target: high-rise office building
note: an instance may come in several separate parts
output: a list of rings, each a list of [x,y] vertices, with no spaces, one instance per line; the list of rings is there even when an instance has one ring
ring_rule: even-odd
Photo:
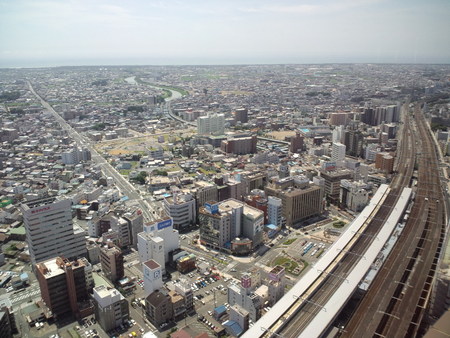
[[[173,223],[172,218],[168,217],[167,216],[150,223],[145,224],[143,232],[138,234],[138,249],[140,262],[143,263],[151,259],[155,260],[160,265],[163,272],[165,271],[165,263],[169,262],[169,253],[179,248],[179,232],[173,228]]]
[[[90,288],[89,281],[93,277],[88,275],[92,271],[86,268],[86,259],[81,260],[71,261],[62,257],[56,257],[51,259],[41,262],[36,265],[36,275],[39,282],[42,299],[56,317],[64,316],[70,313],[78,317],[83,317],[83,312],[89,313],[92,308],[89,302],[89,294]]]
[[[83,230],[72,223],[71,200],[67,199],[58,201],[56,197],[48,197],[27,202],[21,205],[26,233],[26,240],[28,244],[32,263],[33,264],[58,256],[62,256],[69,259],[86,256],[86,251],[85,234]]]
[[[344,144],[338,143],[333,143],[332,146],[332,151],[331,158],[333,162],[337,162],[344,161],[345,159],[346,150],[346,146]]]
[[[199,207],[204,205],[206,202],[214,200],[218,200],[218,189],[217,185],[206,181],[196,181],[195,184],[196,192],[195,190],[196,206],[196,211],[198,211]]]
[[[347,155],[357,157],[362,155],[363,143],[364,138],[361,132],[362,131],[354,130],[346,130],[344,136],[344,143],[346,147],[346,151]]]
[[[360,212],[367,204],[369,200],[369,191],[371,190],[371,186],[361,181],[355,182],[345,179],[341,181],[340,200],[341,208],[347,208],[355,212]]]
[[[286,220],[286,226],[292,227],[292,226],[296,227],[309,218],[316,216],[322,213],[323,209],[323,189],[317,185],[309,183],[309,179],[303,176],[291,176],[291,177],[275,180],[268,185],[265,189],[267,196],[275,196],[282,200],[282,204],[283,216]]]

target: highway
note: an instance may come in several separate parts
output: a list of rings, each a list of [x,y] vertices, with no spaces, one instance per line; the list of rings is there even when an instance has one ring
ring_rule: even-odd
[[[445,237],[448,211],[446,205],[439,174],[440,168],[436,148],[420,108],[416,108],[415,114],[415,131],[418,150],[418,180],[416,198],[408,221],[396,245],[363,299],[355,310],[354,315],[345,328],[343,337],[355,337],[363,335],[373,337],[407,337],[422,336],[427,328],[427,324],[423,320],[430,298],[430,294],[434,284],[436,271],[438,266]]]
[[[43,107],[49,111],[60,125],[62,129],[67,131],[68,135],[80,146],[84,147],[90,150],[93,162],[100,166],[102,171],[105,176],[113,178],[116,186],[120,190],[122,194],[127,196],[131,200],[135,200],[139,205],[144,216],[144,220],[148,222],[156,219],[155,214],[158,214],[154,208],[146,201],[142,197],[139,191],[100,155],[95,149],[90,140],[80,134],[75,130],[54,110],[52,106],[41,97],[34,89],[28,80],[29,89],[40,101]]]

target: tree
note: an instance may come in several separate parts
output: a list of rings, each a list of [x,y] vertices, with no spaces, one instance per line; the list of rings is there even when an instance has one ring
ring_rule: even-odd
[[[134,180],[141,184],[145,184],[146,178],[148,175],[149,174],[145,171],[141,171],[133,180]]]
[[[98,131],[99,130],[104,130],[106,126],[104,123],[97,123],[91,128]]]
[[[19,91],[14,91],[12,92],[2,92],[0,95],[0,102],[9,101],[13,101],[19,98],[21,95]]]

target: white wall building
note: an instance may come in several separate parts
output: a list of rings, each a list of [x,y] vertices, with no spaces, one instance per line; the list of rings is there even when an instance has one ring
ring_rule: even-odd
[[[268,224],[272,224],[277,226],[280,227],[282,226],[282,201],[280,198],[273,196],[269,196],[268,199],[267,209],[268,215]]]
[[[105,332],[107,332],[125,323],[129,318],[129,309],[128,302],[119,291],[113,288],[107,288],[104,284],[93,288],[94,293],[93,294],[95,310],[95,315],[96,319]]]
[[[161,266],[164,271],[165,269],[165,265],[169,260],[169,252],[179,248],[179,235],[178,231],[173,229],[173,220],[169,217],[158,220],[152,223],[148,223],[144,225],[144,231],[138,234],[138,250],[141,264],[150,259],[157,261]]]
[[[224,130],[225,118],[224,114],[209,114],[206,116],[202,116],[197,119],[197,124],[198,134],[209,134],[222,135],[224,134]]]
[[[345,160],[346,147],[344,144],[335,142],[332,145],[332,149],[331,158],[333,162],[341,162]]]
[[[160,289],[164,286],[162,279],[162,271],[161,267],[158,263],[153,260],[148,261],[143,263],[144,286],[145,294],[145,298],[151,293],[156,290]]]
[[[26,233],[26,240],[28,244],[32,263],[33,264],[55,257],[60,256],[70,259],[86,256],[86,246],[84,236],[84,231],[78,227],[74,227],[72,222],[71,203],[71,199],[62,200],[58,201],[55,197],[49,197],[41,199],[29,201],[21,205]]]
[[[173,220],[173,225],[175,229],[181,229],[189,227],[195,225],[196,221],[196,205],[194,197],[190,194],[180,194],[177,192],[175,192],[172,197],[164,198],[164,207],[166,214],[170,216]]]
[[[355,212],[359,212],[368,204],[369,198],[369,191],[371,190],[371,186],[361,181],[354,182],[349,180],[341,180],[340,199],[341,204],[345,207]]]
[[[161,267],[164,273],[165,269],[165,265],[166,261],[165,258],[165,250],[164,239],[158,236],[154,236],[149,233],[143,232],[138,234],[138,250],[140,262],[145,262],[152,259],[158,263]]]
[[[81,163],[79,162],[83,161],[87,161],[91,159],[91,152],[86,148],[78,148],[76,147],[72,149],[72,150],[61,153],[61,159],[62,163],[69,165]]]

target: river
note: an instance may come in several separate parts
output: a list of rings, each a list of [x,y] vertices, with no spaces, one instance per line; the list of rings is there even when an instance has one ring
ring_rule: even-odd
[[[177,91],[172,90],[167,88],[160,87],[148,84],[148,86],[158,89],[163,89],[168,90],[171,92],[171,96],[168,98],[166,98],[166,101],[171,101],[182,97],[181,93]],[[138,84],[135,79],[136,77],[134,76],[132,76],[124,79],[129,84],[133,85],[137,85]]]

